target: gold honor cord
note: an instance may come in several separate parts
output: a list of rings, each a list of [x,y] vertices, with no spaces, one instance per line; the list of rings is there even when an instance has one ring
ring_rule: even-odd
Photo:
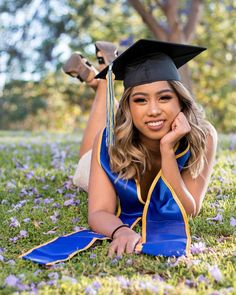
[[[112,68],[113,64],[110,64],[109,67],[108,72],[106,76],[107,80],[107,84],[106,101],[106,143],[107,147],[115,145],[114,144],[114,128],[115,114],[114,116],[115,110],[115,105],[114,88],[114,84],[113,82],[115,78],[115,76],[112,71]]]

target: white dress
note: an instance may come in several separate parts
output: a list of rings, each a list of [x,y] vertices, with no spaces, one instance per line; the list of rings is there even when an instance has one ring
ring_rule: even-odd
[[[79,188],[87,192],[88,192],[89,177],[90,173],[91,160],[92,154],[92,150],[90,150],[84,154],[79,161],[73,178],[73,184]]]

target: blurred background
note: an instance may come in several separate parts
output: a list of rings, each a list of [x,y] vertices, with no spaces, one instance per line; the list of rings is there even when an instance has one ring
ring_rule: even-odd
[[[148,38],[179,43],[192,44],[207,47],[206,51],[189,63],[189,66],[182,69],[182,74],[185,82],[194,94],[198,102],[203,106],[208,120],[213,123],[219,133],[232,133],[236,131],[236,0],[203,1],[197,0],[176,0],[170,1],[150,0],[5,0],[0,1],[0,129],[5,130],[62,131],[75,132],[84,127],[93,98],[94,92],[79,81],[65,75],[61,70],[61,66],[70,56],[73,51],[80,51],[96,66],[94,41],[105,40],[113,42],[118,45],[120,53],[138,39],[143,38]],[[116,91],[118,98],[122,90],[120,83],[116,83]]]

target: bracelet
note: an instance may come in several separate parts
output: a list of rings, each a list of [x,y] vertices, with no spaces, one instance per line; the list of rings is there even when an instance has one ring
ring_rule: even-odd
[[[112,232],[111,237],[112,241],[114,236],[114,235],[120,228],[125,227],[129,228],[129,225],[127,224],[123,224],[119,226]]]

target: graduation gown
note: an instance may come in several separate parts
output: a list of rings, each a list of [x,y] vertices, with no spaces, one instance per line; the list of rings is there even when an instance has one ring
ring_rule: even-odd
[[[157,174],[150,187],[146,201],[142,200],[140,185],[136,179],[125,180],[117,179],[117,174],[113,173],[110,168],[110,160],[106,145],[106,135],[105,128],[100,137],[98,153],[98,161],[102,168],[103,168],[115,189],[119,203],[117,214],[124,224],[128,224],[132,229],[137,223],[141,222],[141,229],[142,243],[138,244],[136,249],[142,253],[155,256],[160,255],[169,257],[172,256],[190,255],[190,249],[191,239],[187,215],[175,192],[163,175],[161,169]],[[22,258],[28,260],[44,265],[51,265],[58,262],[65,261],[69,259],[79,252],[87,249],[93,245],[97,240],[109,239],[110,238],[87,229],[77,231],[64,236],[58,237],[48,242],[38,246],[21,255]],[[190,155],[190,149],[189,145],[186,141],[180,143],[175,151],[177,163],[180,171],[183,169]]]

